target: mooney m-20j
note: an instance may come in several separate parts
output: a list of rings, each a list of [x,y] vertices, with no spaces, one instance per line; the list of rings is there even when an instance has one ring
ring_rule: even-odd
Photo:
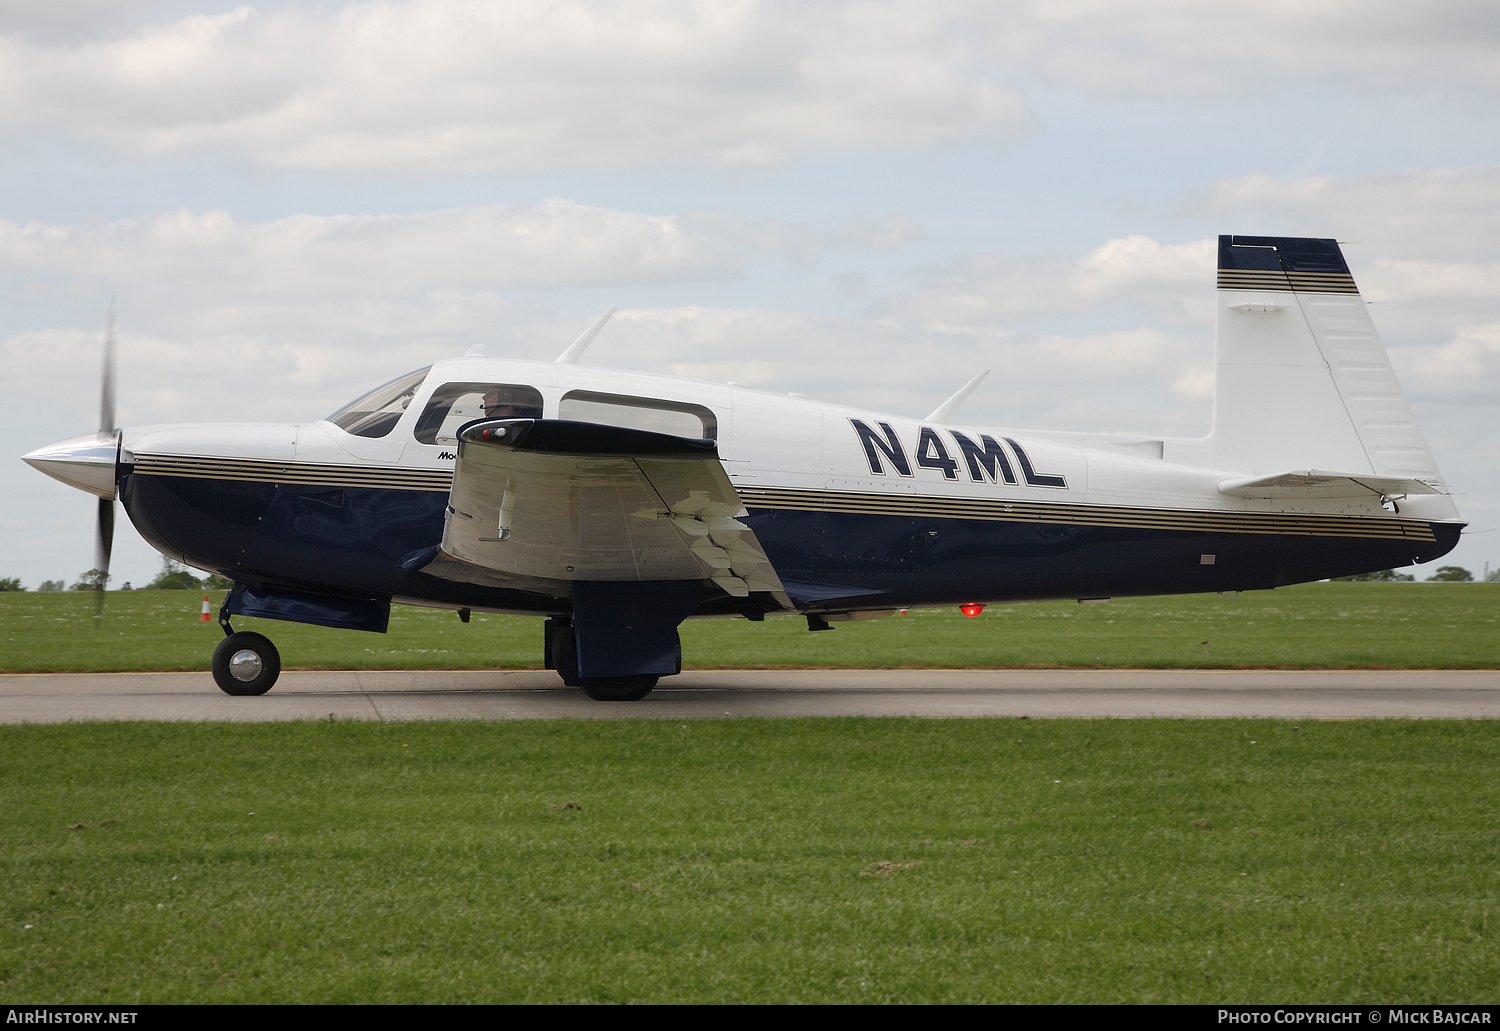
[[[114,427],[109,344],[101,433],[41,448],[25,457],[37,469],[99,496],[103,563],[117,497],[142,536],[167,556],[231,579],[212,665],[217,683],[230,694],[262,694],[277,679],[281,658],[265,636],[231,629],[235,614],[383,633],[393,604],[543,616],[544,663],[596,699],[638,699],[682,666],[677,628],[686,618],[798,614],[814,629],[918,606],[1259,589],[1434,560],[1455,546],[1462,524],[1335,240],[1221,236],[1219,245],[1215,404],[1211,432],[1196,439],[1017,430],[957,423],[953,413],[978,379],[920,421],[742,387],[584,366],[578,359],[608,314],[553,363],[464,356],[392,380],[318,423]]]

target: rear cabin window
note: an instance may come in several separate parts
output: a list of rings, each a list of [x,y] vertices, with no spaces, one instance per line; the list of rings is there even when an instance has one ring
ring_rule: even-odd
[[[430,370],[429,366],[387,383],[350,403],[330,416],[328,420],[352,435],[373,438],[383,437],[389,434],[406,410]]]
[[[425,444],[451,445],[456,443],[458,430],[468,423],[479,419],[494,418],[542,418],[542,401],[540,391],[528,385],[466,382],[446,383],[436,389],[419,419],[415,431],[415,440]]]
[[[563,397],[559,410],[560,419],[640,429],[694,439],[717,439],[717,421],[712,411],[704,406],[682,402],[573,390]]]

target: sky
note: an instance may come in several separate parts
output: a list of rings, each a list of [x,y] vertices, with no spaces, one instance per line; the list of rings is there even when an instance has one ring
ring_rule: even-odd
[[[97,428],[105,313],[116,304],[120,425],[209,421],[316,421],[376,384],[482,343],[492,355],[551,360],[611,305],[621,309],[588,352],[591,364],[750,384],[919,418],[984,367],[995,370],[963,407],[965,421],[1017,427],[1200,436],[1211,423],[1215,242],[1218,233],[1338,238],[1469,530],[1443,564],[1500,569],[1500,8],[1491,2],[1262,0],[1254,6],[1163,0],[709,2],[211,2],[207,0],[10,0],[0,13],[0,442],[0,577],[73,580],[93,563],[94,500],[24,466],[22,452]],[[113,583],[150,581],[160,560],[122,518],[116,536]]]

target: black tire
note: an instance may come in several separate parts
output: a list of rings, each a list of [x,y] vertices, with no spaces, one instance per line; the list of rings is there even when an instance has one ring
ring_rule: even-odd
[[[238,632],[224,638],[214,650],[212,661],[212,673],[217,686],[227,694],[238,696],[255,696],[267,693],[277,680],[282,667],[279,653],[270,640],[260,634],[252,632]],[[240,679],[247,671],[243,661],[237,669],[232,667],[233,659],[245,652],[252,653],[259,666],[251,679]]]
[[[655,687],[659,679],[657,675],[641,675],[616,678],[589,678],[580,680],[577,684],[589,698],[599,701],[636,701],[645,698]]]
[[[578,672],[575,630],[571,625],[558,626],[553,637],[551,658],[553,666],[566,687],[581,687]]]

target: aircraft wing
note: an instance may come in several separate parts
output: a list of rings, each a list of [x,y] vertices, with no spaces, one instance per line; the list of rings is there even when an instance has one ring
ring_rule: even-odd
[[[473,422],[460,431],[457,461],[439,554],[423,571],[446,578],[503,587],[536,587],[541,582],[706,580],[735,598],[766,591],[785,609],[794,608],[754,532],[738,518],[747,513],[721,464],[713,442],[619,427],[555,420],[514,419]]]
[[[1226,479],[1219,482],[1218,489],[1223,494],[1239,497],[1270,499],[1327,499],[1353,497],[1367,497],[1372,494],[1387,497],[1447,493],[1440,487],[1420,479],[1310,470],[1293,470],[1266,476]]]

